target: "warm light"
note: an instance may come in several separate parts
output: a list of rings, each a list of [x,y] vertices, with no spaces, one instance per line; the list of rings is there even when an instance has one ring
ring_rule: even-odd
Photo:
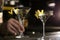
[[[15,1],[10,1],[10,5],[15,5]]]
[[[35,32],[32,32],[32,34],[35,34]]]
[[[3,23],[3,12],[0,12],[0,23]]]
[[[54,3],[49,3],[48,6],[51,7],[55,7],[56,4]]]

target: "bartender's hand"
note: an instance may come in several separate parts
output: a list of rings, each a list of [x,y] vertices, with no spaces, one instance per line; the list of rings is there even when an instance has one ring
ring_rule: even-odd
[[[21,32],[22,32],[26,31],[24,30],[24,26],[22,25],[16,20],[12,18],[8,20],[8,25],[7,23],[8,32],[9,30],[12,34],[17,35]]]

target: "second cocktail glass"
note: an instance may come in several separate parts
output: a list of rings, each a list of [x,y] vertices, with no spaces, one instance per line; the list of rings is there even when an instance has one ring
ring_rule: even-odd
[[[46,38],[45,33],[45,24],[49,17],[52,16],[53,16],[53,11],[48,11],[44,12],[44,10],[39,11],[41,10],[37,10],[35,16],[39,19],[40,19],[43,24],[43,35],[41,39],[41,40],[45,40],[45,36]]]

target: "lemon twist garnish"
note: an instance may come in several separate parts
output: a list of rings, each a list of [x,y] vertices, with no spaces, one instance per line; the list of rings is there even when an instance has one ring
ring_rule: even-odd
[[[20,12],[17,11],[19,11],[18,7],[17,9],[13,9],[16,15],[17,14]]]
[[[12,15],[13,14],[13,10],[11,10],[9,11],[7,12]]]
[[[37,19],[41,16],[45,15],[44,14],[44,10],[39,11],[41,10],[37,10],[36,12],[35,10],[35,15]]]
[[[12,15],[14,10],[15,14],[18,14],[19,9],[17,7],[16,9],[14,8],[9,11],[7,12]]]

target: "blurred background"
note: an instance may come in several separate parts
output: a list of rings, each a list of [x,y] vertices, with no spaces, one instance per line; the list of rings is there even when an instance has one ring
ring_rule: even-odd
[[[18,7],[16,6],[22,7],[20,6],[29,7],[31,8],[30,12],[29,12],[27,17],[28,21],[28,27],[27,25],[25,34],[29,35],[30,33],[32,35],[33,34],[37,35],[37,34],[40,35],[42,35],[39,33],[42,33],[42,24],[41,20],[36,18],[34,14],[35,14],[35,11],[39,9],[39,10],[43,10],[42,9],[46,11],[53,11],[53,13],[54,15],[48,18],[47,22],[46,20],[46,24],[45,27],[46,25],[45,29],[46,27],[45,31],[46,33],[51,32],[55,32],[60,31],[60,0],[4,0],[4,7],[8,7],[5,9],[3,9],[3,16],[6,16],[2,18],[5,18],[3,20],[4,22],[12,16],[8,14],[8,10],[9,12],[12,7]],[[8,15],[9,15],[9,16],[8,17]],[[36,34],[35,34],[35,33],[36,33]]]

